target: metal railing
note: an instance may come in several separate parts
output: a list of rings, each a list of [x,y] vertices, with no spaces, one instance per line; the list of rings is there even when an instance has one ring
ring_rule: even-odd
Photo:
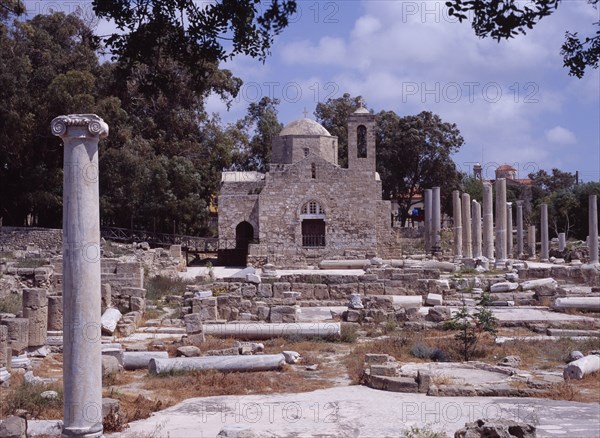
[[[325,235],[302,235],[302,246],[305,247],[325,247]]]

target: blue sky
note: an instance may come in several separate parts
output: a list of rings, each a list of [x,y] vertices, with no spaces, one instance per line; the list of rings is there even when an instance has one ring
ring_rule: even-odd
[[[280,120],[285,123],[301,117],[305,106],[311,115],[317,102],[347,93],[364,96],[368,107],[376,111],[391,110],[402,116],[426,110],[439,114],[443,120],[456,123],[465,138],[465,144],[454,158],[461,169],[469,170],[474,162],[480,161],[491,178],[496,164],[508,163],[514,166],[522,177],[540,168],[549,170],[554,167],[573,172],[578,170],[584,181],[600,180],[600,79],[598,70],[589,71],[581,81],[568,75],[559,52],[567,29],[591,34],[593,22],[598,20],[598,11],[585,1],[565,0],[555,14],[546,18],[528,34],[500,44],[493,40],[476,38],[469,23],[459,23],[448,15],[443,2],[431,1],[301,1],[295,22],[278,37],[272,49],[272,55],[264,65],[252,59],[237,58],[226,66],[246,82],[230,113],[217,98],[210,99],[208,109],[220,113],[223,120],[233,120],[242,115],[248,103],[260,99],[259,94],[280,98]]]
[[[277,37],[270,56],[264,64],[248,57],[239,57],[223,66],[245,81],[241,92],[228,112],[225,103],[213,95],[207,102],[207,111],[219,113],[223,121],[230,122],[243,116],[249,103],[258,101],[264,95],[280,99],[280,119],[284,124],[301,117],[305,108],[311,118],[317,103],[349,93],[363,96],[369,108],[375,111],[392,110],[401,115],[410,115],[425,110],[439,114],[444,121],[456,123],[466,141],[454,160],[462,170],[469,171],[475,162],[483,163],[485,176],[493,179],[493,170],[498,164],[509,163],[517,169],[520,177],[525,177],[529,172],[556,167],[566,171],[579,171],[583,181],[600,181],[600,71],[590,69],[582,80],[568,76],[559,52],[567,29],[585,35],[592,35],[592,23],[599,20],[599,11],[583,0],[564,0],[553,15],[545,18],[526,35],[502,43],[476,37],[469,23],[460,23],[448,15],[443,1],[370,0],[366,1],[309,1],[299,1],[298,13],[292,19],[292,24]],[[82,2],[28,2],[29,13],[46,12],[50,9],[69,11]],[[96,32],[103,34],[112,26],[101,22]]]

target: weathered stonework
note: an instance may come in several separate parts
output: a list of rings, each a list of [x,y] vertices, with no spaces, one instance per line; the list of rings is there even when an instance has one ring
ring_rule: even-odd
[[[260,263],[269,262],[286,265],[319,261],[324,258],[354,256],[361,254],[368,258],[378,255],[384,256],[392,252],[397,241],[391,226],[391,202],[381,200],[382,187],[375,165],[375,117],[362,107],[350,116],[348,122],[348,168],[341,168],[337,162],[337,137],[330,136],[324,128],[312,120],[304,119],[289,124],[273,142],[272,162],[268,173],[246,172],[227,172],[223,174],[219,203],[219,230],[220,248],[243,249],[249,244],[248,251],[249,261]]]

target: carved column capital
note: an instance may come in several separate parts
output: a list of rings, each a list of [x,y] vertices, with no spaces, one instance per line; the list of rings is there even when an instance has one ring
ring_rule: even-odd
[[[68,115],[62,115],[53,119],[51,123],[51,129],[53,134],[62,138],[74,136],[77,137],[87,137],[89,136],[103,138],[107,136],[109,131],[108,125],[104,121],[102,118],[94,114],[72,114]],[[70,128],[80,128],[78,129],[68,129]]]

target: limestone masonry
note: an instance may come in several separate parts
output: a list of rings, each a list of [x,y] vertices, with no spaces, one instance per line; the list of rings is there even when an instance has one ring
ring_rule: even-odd
[[[289,123],[273,141],[271,169],[265,174],[254,172],[223,172],[219,200],[219,246],[226,249],[221,251],[220,257],[225,263],[246,265],[246,261],[261,264],[267,262],[283,265],[307,263],[332,258],[388,256],[396,239],[391,227],[391,203],[381,199],[381,181],[376,170],[375,117],[362,107],[348,117],[348,169],[338,166],[338,139],[313,120],[305,118]]]

